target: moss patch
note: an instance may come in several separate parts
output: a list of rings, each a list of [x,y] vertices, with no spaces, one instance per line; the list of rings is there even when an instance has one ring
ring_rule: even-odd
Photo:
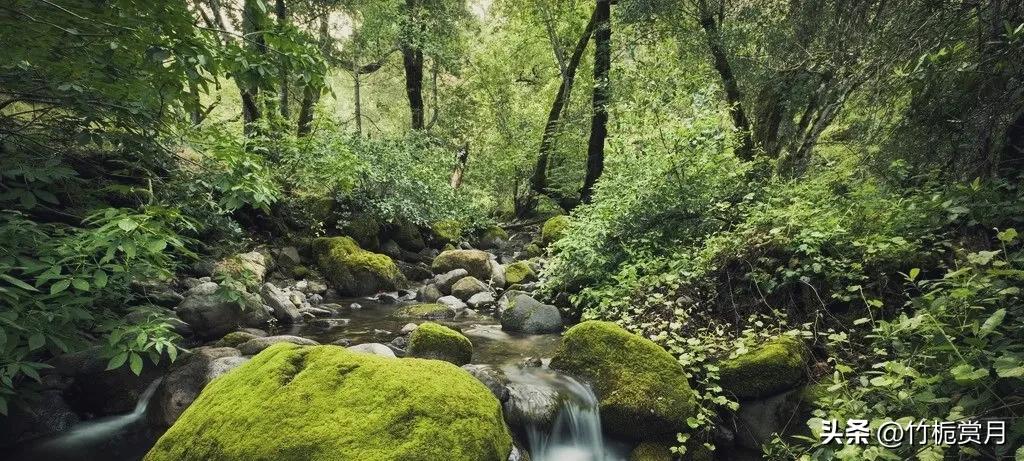
[[[297,265],[292,267],[290,271],[293,278],[297,280],[303,279],[309,276],[311,272],[309,268],[305,266],[301,265]]]
[[[479,250],[448,250],[439,254],[434,260],[431,267],[432,271],[436,274],[442,274],[455,269],[465,269],[472,276],[482,280],[489,280],[491,275],[490,259],[490,255],[486,252]]]
[[[221,347],[236,347],[250,340],[259,337],[254,334],[242,331],[236,331],[227,334],[215,343],[216,346]]]
[[[301,347],[277,343],[241,367],[211,382],[146,456],[145,461],[254,460],[296,461],[349,459],[374,461],[428,459],[479,460],[506,461],[512,442],[502,418],[500,405],[487,388],[466,372],[446,362],[415,359],[396,359],[349,352],[337,346]]]
[[[536,243],[531,242],[525,247],[525,251],[528,257],[535,257],[540,256],[544,254],[544,252],[540,245]]]
[[[644,442],[634,448],[630,455],[629,461],[672,461],[674,458],[669,445],[664,443],[648,442]]]
[[[355,217],[344,227],[343,231],[354,239],[363,248],[375,249],[379,248],[380,244],[379,236],[381,231],[381,226],[380,222],[371,216],[363,214]]]
[[[469,339],[460,333],[447,327],[431,322],[427,322],[418,326],[411,334],[409,340],[408,355],[414,357],[443,360],[453,363],[460,366],[469,363],[472,357],[472,345]]]
[[[546,221],[542,227],[541,240],[545,246],[550,244],[560,239],[564,236],[566,229],[569,225],[570,221],[568,216],[560,215],[551,218]]]
[[[739,400],[769,396],[794,388],[806,378],[807,364],[809,352],[801,340],[790,336],[779,336],[767,342],[758,348],[732,359],[720,362],[720,384],[725,391],[734,394]]]
[[[403,317],[407,317],[429,319],[438,319],[454,317],[454,311],[447,305],[436,303],[426,303],[407,306],[396,311],[396,314]]]
[[[394,261],[388,256],[363,250],[351,237],[332,237],[313,240],[312,249],[325,278],[342,294],[356,296],[371,294],[381,291],[393,290],[405,284],[405,280]]]
[[[442,220],[431,225],[431,230],[438,240],[444,243],[457,243],[462,237],[463,230],[461,224],[455,220]]]
[[[508,265],[505,269],[506,282],[509,284],[527,283],[536,280],[536,274],[528,263],[521,261]]]
[[[572,327],[564,334],[563,341],[551,362],[551,367],[583,378],[592,383],[599,398],[602,423],[607,431],[622,438],[635,441],[656,440],[674,440],[676,433],[687,431],[686,419],[696,414],[695,398],[682,368],[672,355],[650,340],[630,333],[612,322],[588,321]]]

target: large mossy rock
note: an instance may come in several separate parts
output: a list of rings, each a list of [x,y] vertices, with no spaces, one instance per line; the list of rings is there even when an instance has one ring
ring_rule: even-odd
[[[462,236],[463,231],[462,226],[457,220],[451,220],[450,219],[436,222],[430,225],[430,230],[437,241],[443,244],[453,244],[458,243]]]
[[[315,460],[346,460],[377,461],[433,459],[506,461],[513,443],[502,418],[500,404],[486,387],[463,370],[443,361],[389,358],[351,352],[336,346],[302,347],[280,343],[262,352],[243,366],[213,381],[146,455],[145,461],[265,460],[286,461]]]
[[[396,311],[396,315],[403,317],[429,319],[447,319],[454,318],[456,313],[454,309],[449,305],[438,303],[423,303],[406,306],[401,308]]]
[[[530,264],[524,261],[519,261],[505,266],[505,272],[506,282],[510,285],[533,282],[537,280],[537,275],[530,265]]]
[[[464,301],[468,300],[472,296],[478,293],[486,292],[490,292],[490,288],[487,284],[474,277],[470,276],[461,279],[452,286],[451,294],[456,297]]]
[[[405,286],[406,280],[392,259],[385,255],[363,250],[351,237],[330,237],[313,240],[312,250],[324,275],[341,295],[360,296],[372,294],[382,291],[390,291]]]
[[[228,279],[240,282],[247,288],[254,291],[262,284],[266,276],[269,262],[265,256],[261,253],[256,251],[245,253],[240,253],[224,259],[215,264],[213,270],[212,275],[214,279],[219,281]]]
[[[771,396],[795,388],[806,379],[809,351],[801,339],[783,335],[770,340],[759,347],[732,359],[726,360],[720,363],[720,384],[723,390],[742,400]]]
[[[682,368],[673,356],[650,340],[630,333],[612,322],[587,321],[571,328],[565,332],[562,343],[551,361],[551,367],[585,379],[592,384],[598,397],[602,424],[607,432],[623,439],[635,441],[674,440],[676,433],[687,431],[686,419],[695,416],[697,411],[695,397]]]
[[[478,250],[448,250],[439,254],[434,260],[431,267],[434,274],[442,274],[457,269],[462,269],[467,270],[468,274],[480,280],[489,280],[491,277],[492,269],[490,263],[490,254],[484,251]]]
[[[548,245],[562,238],[565,234],[566,229],[570,223],[569,217],[564,215],[560,215],[551,218],[546,221],[542,227],[541,238],[543,245]]]
[[[450,362],[460,366],[469,363],[472,358],[472,345],[469,339],[460,333],[447,327],[431,322],[427,322],[420,325],[411,333],[407,352],[408,356],[421,358],[442,360]]]

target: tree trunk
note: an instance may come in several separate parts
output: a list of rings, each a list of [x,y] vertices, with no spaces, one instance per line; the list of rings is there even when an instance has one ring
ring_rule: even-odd
[[[531,188],[534,193],[541,194],[547,194],[547,179],[548,161],[555,137],[561,125],[561,117],[571,92],[578,66],[581,60],[594,29],[596,13],[595,9],[577,43],[563,74],[563,78],[550,110],[540,144],[538,157],[531,180]]]
[[[406,92],[409,103],[411,118],[411,128],[414,130],[421,130],[424,125],[424,113],[422,91],[423,67],[423,55],[421,50],[407,45],[402,45],[403,64],[405,72],[406,86]]]
[[[311,130],[315,105],[319,97],[319,89],[307,84],[303,90],[303,97],[300,104],[300,110],[297,123],[297,135],[301,137],[309,134]]]
[[[412,42],[408,36],[401,47],[406,84],[406,92],[409,103],[411,118],[411,129],[420,131],[424,125],[424,110],[422,92],[423,68],[423,53],[418,44]],[[407,16],[411,27],[419,27],[416,23],[420,0],[406,0],[405,3]]]
[[[593,193],[593,188],[603,172],[604,162],[604,143],[607,136],[607,123],[608,119],[607,106],[610,96],[610,88],[609,73],[611,65],[611,32],[610,9],[611,0],[597,0],[595,12],[595,33],[594,86],[592,100],[593,111],[588,149],[586,175],[580,195],[581,203],[591,203]]]
[[[749,120],[744,110],[741,93],[726,52],[717,21],[706,0],[698,0],[697,4],[700,23],[705,32],[710,51],[713,59],[713,65],[721,78],[727,102],[730,107],[730,114],[735,127],[738,132],[740,144],[736,151],[737,156],[744,160],[752,160],[754,152]]]
[[[282,58],[282,62],[280,76],[281,80],[279,94],[280,114],[286,120],[290,118],[289,97],[289,74],[288,74],[286,58]],[[277,19],[278,32],[282,34],[287,23],[287,10],[285,0],[276,0],[276,6],[275,10]]]
[[[255,2],[259,0],[245,0],[242,15],[242,33],[248,39],[244,46],[253,53],[266,54],[266,45],[262,32],[264,28],[263,14]],[[259,85],[250,82],[241,89],[241,94],[244,129],[244,134],[249,135],[253,134],[256,128],[255,123],[260,119],[260,111],[257,103],[259,90]]]

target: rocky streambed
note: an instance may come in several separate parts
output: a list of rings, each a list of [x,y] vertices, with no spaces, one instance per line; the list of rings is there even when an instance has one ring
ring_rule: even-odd
[[[174,287],[144,286],[177,319],[174,327],[191,341],[190,350],[173,363],[148,364],[140,377],[124,369],[106,370],[107,359],[95,348],[56,358],[44,379],[43,401],[30,412],[15,415],[0,436],[21,438],[11,449],[11,460],[73,460],[342,459],[592,460],[671,459],[668,448],[698,410],[695,394],[681,365],[661,347],[610,322],[586,322],[570,327],[557,307],[540,302],[533,295],[540,260],[519,260],[523,251],[494,254],[463,245],[440,252],[422,246],[416,254],[390,243],[392,256],[364,250],[352,238],[338,237],[315,240],[306,250],[289,247],[242,253],[213,264],[208,277],[183,277]],[[722,425],[720,447],[757,446],[800,404],[806,351],[799,341],[782,338],[731,363],[723,363],[723,386],[746,402],[729,427]],[[224,297],[225,280],[243,284],[242,296]]]

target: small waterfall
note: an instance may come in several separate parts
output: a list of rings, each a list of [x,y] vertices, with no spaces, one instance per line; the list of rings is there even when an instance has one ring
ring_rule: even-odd
[[[28,441],[22,449],[15,452],[13,460],[36,460],[67,461],[124,460],[141,459],[152,445],[156,436],[149,428],[146,419],[146,411],[153,396],[162,379],[153,380],[140,396],[134,410],[130,413],[99,418],[78,423],[66,431],[40,439]]]
[[[598,400],[590,387],[568,376],[541,369],[526,369],[510,373],[512,381],[527,382],[531,385],[540,385],[549,386],[557,392],[559,398],[557,414],[550,426],[534,423],[527,424],[525,430],[531,461],[617,461],[625,458],[607,444],[602,434],[599,412]]]

